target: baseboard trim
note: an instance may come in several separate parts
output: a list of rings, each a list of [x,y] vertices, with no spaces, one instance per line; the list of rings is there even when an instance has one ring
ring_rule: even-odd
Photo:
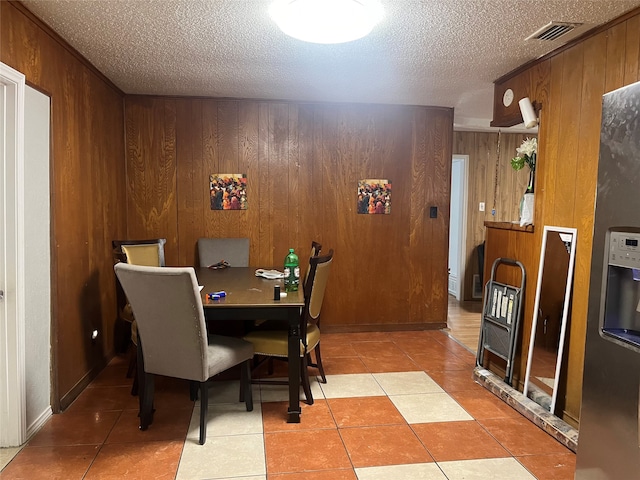
[[[49,405],[27,428],[26,437],[27,441],[40,430],[40,429],[52,415],[52,410]]]
[[[84,375],[65,395],[60,398],[60,411],[66,410],[71,404],[97,376],[108,364],[114,356],[115,354],[112,350],[107,357],[102,358],[102,360]]]
[[[362,324],[340,325],[322,325],[321,329],[323,333],[348,333],[371,332],[383,332],[406,331],[414,331],[437,330],[443,329],[447,327],[446,323],[422,323],[420,324]]]

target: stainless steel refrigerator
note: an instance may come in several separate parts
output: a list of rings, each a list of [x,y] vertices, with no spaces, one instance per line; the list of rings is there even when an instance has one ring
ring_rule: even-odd
[[[588,310],[582,403],[579,431],[576,474],[576,480],[623,480],[640,479],[640,431],[639,426],[640,388],[640,82],[604,95],[600,143],[600,149]]]

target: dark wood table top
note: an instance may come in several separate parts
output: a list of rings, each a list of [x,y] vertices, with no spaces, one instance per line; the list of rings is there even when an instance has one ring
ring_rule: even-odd
[[[274,301],[274,286],[278,284],[284,293],[284,279],[271,280],[255,276],[256,267],[231,267],[223,269],[213,270],[205,267],[195,269],[199,284],[204,287],[201,292],[203,308],[229,308],[258,307],[262,308],[275,307],[304,307],[304,299],[301,287],[297,292],[289,292],[278,301]],[[217,300],[209,300],[205,294],[225,290],[226,296]]]

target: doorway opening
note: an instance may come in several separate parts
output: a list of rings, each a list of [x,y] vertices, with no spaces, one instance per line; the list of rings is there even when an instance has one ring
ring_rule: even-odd
[[[466,225],[467,213],[468,155],[454,155],[452,161],[451,186],[450,213],[449,251],[448,268],[448,291],[459,301],[464,299],[464,274],[466,266]]]

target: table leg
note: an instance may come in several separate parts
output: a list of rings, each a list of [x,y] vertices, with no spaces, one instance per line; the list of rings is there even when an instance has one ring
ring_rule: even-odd
[[[300,372],[300,316],[298,310],[290,308],[288,314],[289,331],[288,334],[288,354],[289,396],[288,423],[300,423],[300,407],[299,394],[301,373]]]

